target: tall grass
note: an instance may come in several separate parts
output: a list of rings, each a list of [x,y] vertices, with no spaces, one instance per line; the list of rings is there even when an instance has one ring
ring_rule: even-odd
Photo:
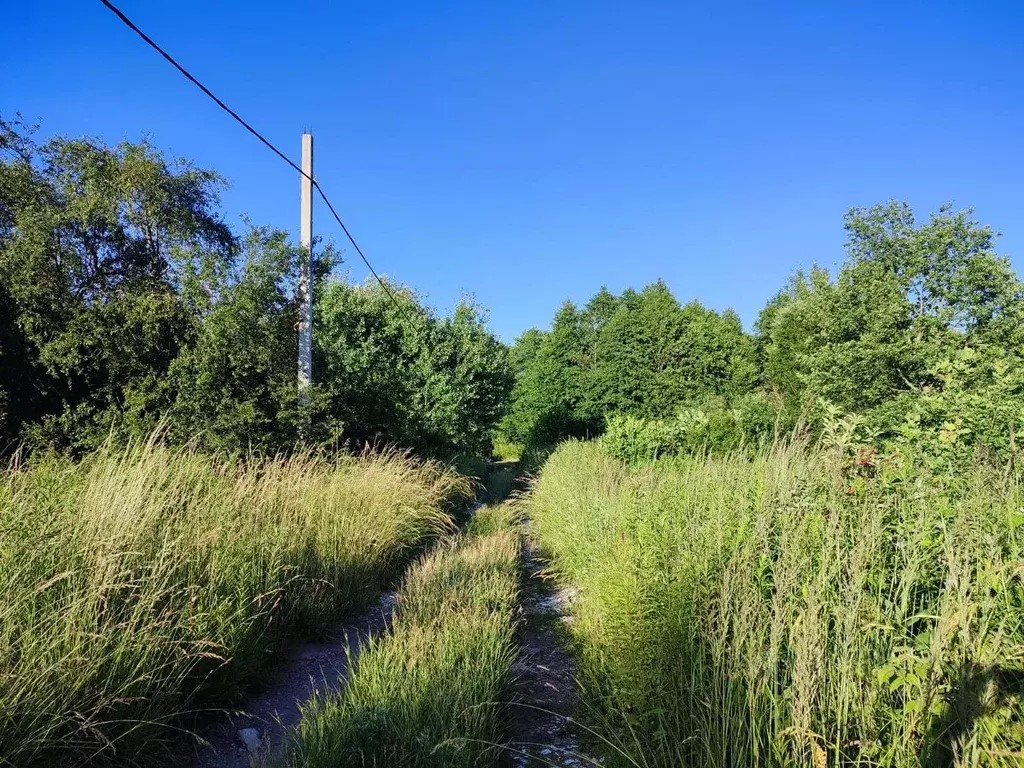
[[[292,633],[316,634],[367,601],[405,557],[452,526],[442,507],[447,498],[467,491],[465,482],[440,467],[389,454],[329,463],[310,457],[247,462],[217,461],[193,452],[149,443],[101,450],[78,464],[52,458],[6,472],[0,483],[0,765],[166,762],[162,749],[187,722],[184,713],[224,701],[261,677]]]
[[[498,704],[514,660],[515,605],[517,600],[519,543],[507,506],[484,508],[469,525],[467,533],[432,552],[411,568],[399,593],[397,610],[391,632],[372,640],[360,653],[353,671],[340,693],[313,702],[305,710],[287,763],[298,768],[465,766],[494,765],[500,733]]]
[[[633,471],[603,454],[597,444],[568,443],[551,456],[533,491],[530,509],[539,536],[562,577],[580,587],[570,628],[581,657],[586,697],[595,710],[591,724],[625,752],[611,757],[633,765],[742,766],[991,766],[1024,764],[1024,495],[1016,478],[981,467],[958,478],[934,474],[906,455],[880,465],[876,477],[846,480],[829,455],[797,446],[775,446],[754,456],[681,459]]]

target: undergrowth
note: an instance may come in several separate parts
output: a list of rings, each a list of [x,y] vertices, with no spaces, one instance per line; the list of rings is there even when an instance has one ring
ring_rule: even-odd
[[[177,746],[189,712],[223,704],[260,678],[292,635],[316,635],[367,602],[408,556],[452,528],[445,502],[468,491],[467,482],[438,465],[415,463],[397,453],[328,462],[308,456],[244,462],[214,459],[194,452],[147,443],[101,450],[78,463],[58,458],[40,459],[0,475],[0,766],[168,763],[168,749]]]
[[[514,634],[519,578],[519,542],[509,505],[481,508],[461,535],[431,552],[411,568],[399,592],[396,614],[390,633],[372,639],[361,652],[342,690],[306,705],[287,763],[298,768],[465,766],[493,765],[500,748],[499,704],[515,657]]]
[[[773,445],[748,456],[680,458],[631,469],[603,452],[601,445],[569,442],[551,456],[533,490],[529,513],[561,579],[580,587],[569,628],[581,658],[584,698],[592,712],[588,725],[619,748],[609,750],[610,762],[642,766],[890,766],[1020,766],[1024,758],[1024,494],[1015,475],[978,465],[961,474],[936,474],[909,452],[885,457],[855,453],[852,459],[798,445]]]

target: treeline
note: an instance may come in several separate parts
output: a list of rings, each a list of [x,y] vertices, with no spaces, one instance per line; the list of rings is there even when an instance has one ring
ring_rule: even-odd
[[[26,445],[76,451],[160,429],[169,440],[218,450],[278,453],[302,443],[331,446],[394,443],[435,457],[484,452],[500,419],[500,435],[531,448],[549,447],[565,437],[605,434],[625,458],[753,443],[801,425],[812,430],[838,424],[851,444],[920,439],[962,453],[980,448],[1003,458],[1015,456],[1024,419],[1024,288],[1007,259],[995,254],[993,230],[946,206],[922,223],[900,202],[850,211],[846,218],[847,258],[835,277],[819,267],[797,275],[766,305],[748,334],[736,314],[678,302],[663,282],[615,295],[603,289],[584,306],[562,305],[549,331],[528,330],[509,351],[487,329],[482,309],[462,302],[450,316],[438,316],[406,288],[390,284],[398,306],[377,284],[354,285],[330,278],[341,257],[331,245],[318,246],[315,258],[315,384],[305,404],[296,395],[297,311],[294,295],[301,255],[284,233],[255,225],[234,233],[218,211],[222,177],[184,161],[170,161],[147,142],[110,147],[94,140],[58,138],[39,144],[24,123],[0,121],[0,450]]]
[[[731,310],[720,314],[694,303],[681,305],[662,282],[616,296],[603,289],[582,310],[567,302],[557,313],[550,331],[529,330],[518,339],[511,355],[517,374],[510,410],[501,427],[508,437],[532,447],[550,446],[565,436],[598,435],[606,430],[614,451],[629,459],[704,447],[733,447],[797,427],[839,430],[833,440],[882,444],[885,440],[926,441],[937,450],[967,454],[981,449],[1005,459],[1016,455],[1024,417],[1024,288],[1007,259],[994,253],[994,231],[973,219],[971,212],[944,207],[920,224],[906,204],[893,202],[868,209],[852,209],[845,218],[847,259],[834,278],[823,268],[797,274],[763,309],[749,335]]]
[[[462,302],[449,317],[438,317],[405,287],[389,284],[398,305],[377,285],[352,285],[329,277],[341,258],[332,246],[317,247],[314,262],[316,294],[314,352],[315,384],[308,403],[300,403],[296,391],[297,309],[294,294],[302,255],[283,232],[253,225],[239,235],[226,224],[218,208],[223,178],[186,161],[170,161],[146,141],[109,147],[95,140],[58,138],[37,144],[31,128],[16,120],[0,124],[0,450],[22,445],[77,451],[93,447],[111,436],[126,438],[160,429],[170,442],[194,442],[212,450],[286,452],[299,443],[329,446],[393,443],[433,456],[483,452],[513,385],[507,349],[487,330],[482,310]]]

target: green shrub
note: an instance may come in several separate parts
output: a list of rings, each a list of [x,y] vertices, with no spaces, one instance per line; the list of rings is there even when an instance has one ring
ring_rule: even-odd
[[[1024,433],[1024,370],[1005,357],[989,354],[983,355],[968,347],[952,359],[942,361],[932,369],[938,385],[918,393],[903,395],[865,414],[865,436],[869,439],[878,434],[896,446],[912,446],[917,453],[943,465],[950,471],[957,472],[966,469],[979,455],[997,464],[1019,461],[1021,448],[1017,436]]]
[[[486,310],[462,300],[447,317],[441,317],[409,288],[391,282],[387,291],[373,280],[361,286],[338,281],[329,282],[319,295],[315,309],[314,341],[320,365],[318,369],[321,388],[328,397],[330,414],[344,424],[344,439],[355,445],[393,442],[428,456],[449,457],[456,454],[481,455],[489,448],[490,436],[500,418],[513,383],[507,349],[486,327]]]
[[[726,452],[744,448],[754,450],[780,432],[787,431],[793,427],[780,405],[758,392],[735,397],[729,404],[724,398],[706,397],[699,406],[681,408],[673,418],[655,419],[616,414],[609,415],[601,443],[610,454],[628,463],[644,463],[661,457],[706,452]]]
[[[512,462],[519,461],[523,455],[524,446],[522,443],[514,442],[503,436],[497,436],[493,439],[491,455],[496,461],[503,462]]]

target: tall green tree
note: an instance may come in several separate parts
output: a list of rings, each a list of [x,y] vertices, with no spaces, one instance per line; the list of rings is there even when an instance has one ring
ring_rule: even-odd
[[[182,289],[186,284],[203,285],[204,278],[224,271],[235,252],[235,239],[216,211],[222,180],[215,173],[168,160],[146,142],[109,148],[93,140],[56,138],[38,147],[27,134],[8,124],[6,142],[18,146],[13,159],[4,160],[0,181],[3,223],[0,232],[0,279],[16,309],[17,324],[31,346],[45,375],[40,381],[35,437],[44,442],[72,447],[99,441],[124,412],[159,406],[169,366],[197,329]]]
[[[329,411],[340,425],[349,444],[392,443],[440,456],[486,452],[491,433],[502,413],[513,380],[507,350],[487,329],[483,312],[471,303],[461,302],[450,317],[438,317],[405,288],[390,284],[390,294],[374,283],[359,286],[335,280],[322,291],[316,306],[315,343],[316,367],[322,374]]]
[[[596,330],[590,326],[585,312],[581,312],[572,302],[567,301],[558,309],[549,332],[528,331],[517,341],[514,354],[521,366],[517,371],[509,413],[503,424],[503,430],[513,439],[533,445],[545,445],[565,436],[584,436],[600,427],[589,407],[594,398],[588,391],[593,357],[593,340]]]
[[[853,209],[846,215],[847,259],[833,282],[823,270],[815,270],[808,276],[799,275],[763,310],[757,324],[766,384],[794,402],[809,402],[822,397],[849,412],[878,408],[910,394],[936,391],[944,385],[939,364],[957,358],[962,350],[987,348],[987,355],[1018,354],[1024,292],[1007,259],[994,253],[994,232],[973,219],[970,211],[955,211],[946,205],[920,225],[907,204],[893,202],[866,209]]]
[[[335,425],[324,409],[320,392],[312,389],[310,407],[300,406],[297,389],[297,325],[299,313],[294,291],[303,255],[281,231],[253,227],[242,241],[243,264],[222,283],[215,299],[204,308],[194,343],[180,353],[169,368],[168,384],[173,398],[164,416],[171,438],[178,441],[196,440],[214,450],[275,452],[286,451],[301,441],[330,441]],[[329,266],[331,252],[316,261],[320,279]]]

